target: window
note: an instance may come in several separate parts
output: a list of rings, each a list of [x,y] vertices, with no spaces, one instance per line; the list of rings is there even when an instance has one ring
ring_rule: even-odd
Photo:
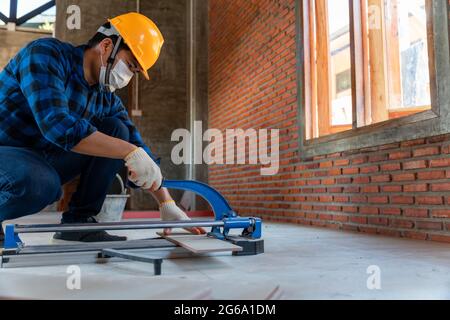
[[[18,30],[29,30],[36,29],[41,31],[39,32],[50,32],[54,31],[54,26],[56,14],[55,0],[2,0],[0,3],[0,25],[4,25],[8,23],[16,24]]]
[[[449,63],[448,44],[448,0],[298,0],[297,5],[301,6],[299,48],[303,62],[298,77],[303,80],[301,108],[302,145],[308,155],[368,146],[402,140],[409,137],[402,134],[403,127],[439,117],[447,93],[442,88],[448,82],[450,74],[443,72]],[[376,134],[382,138],[361,139],[362,135]],[[389,129],[390,138],[382,137],[381,128]],[[432,134],[430,130],[424,130],[422,134]],[[307,150],[313,144],[315,151]]]
[[[428,38],[429,28],[427,24],[427,0],[309,0],[310,34],[309,52],[310,58],[310,80],[312,88],[312,101],[308,110],[310,121],[308,138],[312,139],[352,129],[401,117],[431,109],[430,85],[428,53]],[[360,25],[357,42],[361,44],[361,53],[352,64],[352,52],[356,47],[352,43],[351,20]],[[363,80],[362,89],[359,93],[352,89],[352,68],[360,72],[359,77]],[[360,94],[364,104],[354,106],[353,95]],[[358,1],[358,15],[354,7]],[[358,113],[362,116],[354,121]]]

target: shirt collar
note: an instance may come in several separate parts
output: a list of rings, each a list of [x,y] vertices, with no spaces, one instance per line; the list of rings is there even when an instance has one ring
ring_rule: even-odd
[[[82,46],[75,47],[74,50],[74,65],[75,71],[79,77],[82,83],[82,85],[89,89],[98,89],[98,85],[90,86],[86,80],[84,74],[84,69],[83,65],[84,59],[84,52],[88,49],[87,45],[80,45]]]

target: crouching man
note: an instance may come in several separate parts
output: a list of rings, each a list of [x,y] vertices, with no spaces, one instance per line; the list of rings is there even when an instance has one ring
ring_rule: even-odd
[[[164,40],[160,31],[150,19],[138,13],[129,13],[112,19],[101,27],[87,45],[76,47],[51,38],[34,41],[24,48],[14,57],[0,74],[0,222],[37,213],[61,198],[61,186],[80,175],[80,183],[70,202],[68,211],[63,213],[61,223],[96,223],[95,217],[100,211],[108,190],[115,176],[125,164],[130,172],[129,181],[136,186],[149,191],[159,201],[162,220],[185,220],[189,219],[183,211],[176,206],[167,189],[161,188],[162,176],[156,158],[142,140],[141,136],[129,117],[126,110],[114,91],[125,87],[136,73],[141,72],[148,81],[148,71],[156,62],[159,57]],[[71,241],[94,242],[127,240],[124,238],[103,232],[68,232],[55,234],[53,238]],[[205,233],[200,227],[188,230],[196,234]],[[3,246],[3,230],[0,226],[0,245]]]

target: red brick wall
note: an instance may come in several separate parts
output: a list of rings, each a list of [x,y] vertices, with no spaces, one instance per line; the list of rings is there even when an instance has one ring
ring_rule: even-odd
[[[450,242],[450,136],[425,139],[318,157],[302,163],[299,159],[297,109],[294,0],[210,0],[210,34],[209,109],[210,127],[219,129],[254,128],[280,129],[280,144],[281,158],[279,175],[266,177],[260,175],[259,166],[217,165],[209,167],[209,182],[225,195],[239,214],[259,216],[268,221],[288,222],[369,233]]]

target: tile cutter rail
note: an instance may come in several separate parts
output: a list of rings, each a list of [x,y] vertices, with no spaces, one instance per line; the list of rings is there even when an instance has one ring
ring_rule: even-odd
[[[215,220],[165,221],[137,221],[110,223],[52,225],[48,224],[36,225],[7,225],[5,229],[5,240],[0,262],[2,268],[73,263],[98,262],[105,262],[113,260],[124,259],[154,264],[154,271],[156,275],[161,274],[161,265],[164,258],[190,257],[194,255],[164,239],[131,240],[122,242],[104,243],[28,246],[21,240],[20,234],[58,232],[91,231],[143,230],[171,228],[212,227],[207,236],[230,242],[241,247],[241,251],[232,253],[235,255],[256,255],[264,252],[264,243],[262,239],[262,222],[260,218],[246,217],[239,217],[232,209],[224,197],[215,189],[203,183],[192,181],[181,181],[165,180],[162,185],[167,188],[193,192],[204,198],[210,204],[215,216]],[[241,235],[230,235],[230,230],[242,229]]]

